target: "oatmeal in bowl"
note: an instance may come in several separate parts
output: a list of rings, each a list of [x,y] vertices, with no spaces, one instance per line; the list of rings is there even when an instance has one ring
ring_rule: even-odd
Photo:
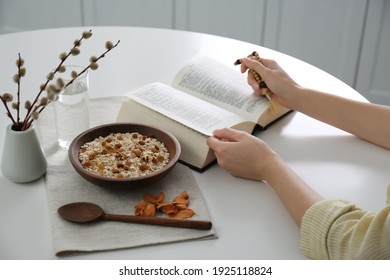
[[[176,138],[168,132],[149,126],[139,124],[127,123],[113,123],[92,128],[82,133],[73,140],[68,151],[70,161],[75,170],[85,179],[94,184],[101,186],[115,188],[133,188],[142,186],[156,182],[166,176],[173,168],[177,162],[180,155],[180,145]]]
[[[150,174],[163,168],[169,161],[170,154],[165,144],[150,136],[143,135],[137,132],[130,133],[111,133],[105,137],[101,136],[96,138],[92,141],[88,142],[81,146],[79,154],[79,159],[83,167],[90,172],[106,177],[119,178],[133,178]]]

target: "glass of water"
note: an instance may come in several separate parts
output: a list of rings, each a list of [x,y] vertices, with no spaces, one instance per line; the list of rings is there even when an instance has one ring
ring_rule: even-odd
[[[67,150],[70,144],[75,137],[82,132],[88,129],[90,124],[89,121],[89,82],[88,71],[86,71],[71,84],[60,93],[56,102],[54,102],[55,112],[55,119],[58,144],[62,149]],[[66,85],[72,78],[71,77],[72,70],[80,73],[85,67],[71,65],[67,65],[65,73],[59,73],[55,76],[58,78],[62,78]]]

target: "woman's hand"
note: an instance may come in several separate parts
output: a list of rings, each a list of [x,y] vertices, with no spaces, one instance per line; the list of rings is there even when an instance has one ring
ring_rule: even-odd
[[[274,189],[297,223],[300,226],[303,215],[312,204],[323,199],[312,189],[292,170],[288,166],[279,155],[274,152],[266,143],[255,137],[247,133],[228,128],[224,128],[215,131],[213,136],[208,138],[208,145],[215,152],[219,165],[234,176],[256,180],[263,180]]]
[[[267,174],[267,167],[278,157],[265,142],[247,133],[228,128],[215,130],[213,136],[208,138],[207,142],[210,148],[214,150],[219,165],[234,176],[257,180],[266,180]]]
[[[244,72],[248,69],[253,69],[261,76],[273,94],[270,96],[283,106],[300,112],[318,120],[348,132],[377,145],[390,149],[390,127],[385,120],[390,120],[390,106],[381,105],[365,102],[361,102],[331,94],[301,87],[293,80],[289,76],[274,60],[263,59],[263,64],[251,58],[243,58],[241,62],[241,71]],[[260,94],[258,85],[252,74],[248,73],[248,82],[253,88],[257,94]]]
[[[245,73],[248,69],[252,69],[258,73],[262,78],[265,82],[273,94],[272,96],[277,102],[283,106],[288,108],[292,108],[292,102],[296,97],[297,89],[301,88],[279,65],[275,60],[262,59],[263,64],[251,58],[243,58],[241,65],[241,72]],[[254,90],[255,94],[260,95],[259,85],[252,74],[248,71],[248,82]]]

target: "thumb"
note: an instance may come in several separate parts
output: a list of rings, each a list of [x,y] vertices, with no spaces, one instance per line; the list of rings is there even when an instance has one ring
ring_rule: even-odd
[[[215,151],[221,142],[221,141],[213,136],[207,138],[207,144],[209,147],[210,148]]]

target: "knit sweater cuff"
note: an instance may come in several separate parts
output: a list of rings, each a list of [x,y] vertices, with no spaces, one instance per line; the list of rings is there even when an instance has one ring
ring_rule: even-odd
[[[316,203],[307,210],[303,218],[301,226],[301,236],[300,245],[301,249],[307,257],[314,259],[330,259],[327,244],[327,237],[329,230],[336,219],[355,208],[354,204],[338,200],[324,200]]]

